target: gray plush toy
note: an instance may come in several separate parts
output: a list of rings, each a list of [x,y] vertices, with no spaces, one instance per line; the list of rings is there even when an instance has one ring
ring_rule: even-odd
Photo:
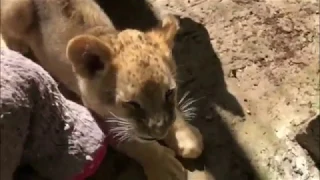
[[[97,124],[89,111],[85,108],[64,98],[58,89],[57,84],[51,76],[40,66],[16,52],[6,49],[1,49],[0,92],[0,164],[0,180],[9,180],[13,179],[13,174],[18,166],[26,164],[31,166],[42,177],[55,180],[77,180],[84,179],[96,170],[104,156],[106,151],[105,135]]]

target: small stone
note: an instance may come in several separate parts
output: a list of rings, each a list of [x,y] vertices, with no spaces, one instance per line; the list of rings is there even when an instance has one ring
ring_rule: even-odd
[[[233,78],[237,78],[237,69],[232,69],[229,73],[229,77]]]
[[[291,20],[287,18],[282,18],[278,20],[278,26],[281,27],[282,30],[286,32],[291,32],[293,29],[293,24]]]

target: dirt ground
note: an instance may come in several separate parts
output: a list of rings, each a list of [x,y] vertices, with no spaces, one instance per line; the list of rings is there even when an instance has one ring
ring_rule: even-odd
[[[204,180],[208,179],[222,180],[237,179],[241,180],[262,179],[261,172],[266,171],[280,171],[272,175],[266,175],[263,179],[317,179],[318,170],[314,169],[314,164],[304,150],[299,149],[292,137],[308,123],[309,118],[319,113],[319,66],[319,0],[285,0],[279,1],[259,0],[150,0],[147,6],[143,0],[121,0],[116,2],[104,2],[102,5],[117,27],[122,29],[131,27],[146,30],[156,24],[156,18],[150,8],[156,9],[160,13],[173,13],[181,18],[181,30],[178,35],[174,52],[179,72],[180,94],[190,90],[192,98],[200,98],[196,105],[198,109],[198,116],[192,123],[200,129],[205,139],[205,151],[200,159],[189,162],[182,160],[190,171],[190,180]],[[142,179],[142,172],[135,163],[116,153],[112,152],[107,156],[109,172],[99,172],[94,179],[105,176],[109,179]],[[296,160],[302,157],[304,163],[296,164]],[[281,159],[273,160],[273,154]],[[117,161],[112,165],[111,160]]]
[[[319,179],[319,170],[314,168],[314,163],[305,151],[296,142],[294,138],[298,131],[307,126],[311,118],[319,113],[319,10],[319,0],[161,0],[151,0],[147,3],[143,0],[128,0],[108,1],[98,0],[118,29],[131,28],[146,30],[154,26],[158,22],[155,14],[172,13],[180,17],[181,29],[176,38],[174,53],[178,68],[178,78],[180,86],[180,95],[190,90],[190,96],[199,100],[196,104],[198,116],[191,123],[198,127],[203,134],[205,143],[205,151],[199,159],[191,161],[181,160],[190,171],[189,180],[220,180],[287,179],[300,180]],[[144,179],[142,170],[136,163],[124,156],[110,149],[102,167],[93,179],[124,180]],[[149,9],[155,9],[155,13]]]

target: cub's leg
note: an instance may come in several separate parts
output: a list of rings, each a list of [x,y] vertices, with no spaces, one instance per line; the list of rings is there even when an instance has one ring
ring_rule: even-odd
[[[119,145],[115,148],[124,153],[138,162],[143,168],[148,180],[187,180],[187,172],[184,168],[182,164],[175,158],[175,153],[170,149],[161,145],[157,141],[144,143],[132,140]]]
[[[181,112],[177,109],[176,115],[177,119],[175,121],[166,138],[165,137],[165,142],[171,149],[175,150],[178,155],[184,158],[196,158],[200,156],[203,150],[203,139],[201,134],[199,130],[195,127],[185,121],[184,117]]]
[[[32,0],[1,0],[1,31],[2,37],[6,44],[8,48],[19,52],[23,54],[28,52],[29,48],[24,40],[26,36],[29,29],[33,22],[34,9],[33,5]]]

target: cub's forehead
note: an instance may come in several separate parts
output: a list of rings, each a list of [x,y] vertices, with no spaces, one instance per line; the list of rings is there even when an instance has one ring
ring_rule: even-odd
[[[128,83],[124,84],[121,85],[123,86],[118,86],[117,91],[118,98],[119,98],[124,101],[135,100],[139,102],[143,101],[147,99],[157,102],[161,102],[164,96],[165,92],[169,89],[170,89],[170,84],[168,80],[165,84],[165,80],[160,82],[155,79],[151,79],[143,81],[137,81],[137,79],[133,80]]]
[[[139,31],[133,30],[125,30],[118,34],[118,39],[123,45],[122,49],[116,57],[115,64],[118,65],[118,79],[124,86],[127,85],[129,89],[133,89],[137,90],[140,87],[145,87],[142,89],[147,90],[152,92],[152,88],[160,88],[159,86],[166,88],[172,84],[174,80],[174,77],[172,73],[168,63],[171,59],[170,53],[166,53],[165,49],[158,47],[161,46],[158,41],[153,39],[144,33]]]
[[[145,33],[142,32],[137,30],[129,29],[127,30],[121,31],[118,35],[118,39],[122,41],[129,41],[136,42],[137,40],[139,41],[143,41],[147,40],[146,37]]]
[[[150,63],[153,61],[142,60],[138,59],[133,62],[126,65],[119,69],[120,76],[118,77],[122,78],[128,82],[126,83],[140,83],[140,84],[149,82],[150,84],[150,81],[157,83],[168,83],[172,77],[172,76],[168,68],[163,65],[156,63]]]
[[[118,41],[125,47],[132,45],[137,46],[134,48],[139,48],[140,45],[140,48],[145,47],[150,48],[154,48],[158,49],[160,45],[160,42],[154,37],[150,36],[146,33],[137,30],[133,30],[132,29],[128,30],[125,30],[119,33],[117,37]]]
[[[154,79],[150,79],[146,81],[139,81],[141,82],[136,81],[132,81],[125,86],[125,88],[122,88],[122,92],[126,94],[127,96],[131,96],[131,98],[136,97],[142,96],[153,97],[153,95],[160,94],[162,94],[170,87],[168,83],[160,82]]]
[[[146,61],[138,60],[137,59],[136,63],[131,64],[118,69],[118,74],[117,78],[119,87],[126,89],[125,92],[132,93],[134,94],[144,92],[143,94],[150,92],[158,93],[157,90],[161,90],[170,88],[175,82],[174,77],[169,70],[160,67],[154,64],[153,65],[149,64],[149,66]]]
[[[131,39],[120,40],[122,44],[122,48],[115,57],[114,63],[120,66],[122,70],[134,72],[142,72],[146,77],[148,73],[153,75],[151,76],[161,76],[164,74],[169,73],[170,68],[167,62],[172,59],[171,55],[170,50],[166,51],[164,49],[160,48],[157,42],[148,41],[144,40],[149,38],[143,38],[135,37]],[[138,32],[140,34],[144,34],[139,32]]]

